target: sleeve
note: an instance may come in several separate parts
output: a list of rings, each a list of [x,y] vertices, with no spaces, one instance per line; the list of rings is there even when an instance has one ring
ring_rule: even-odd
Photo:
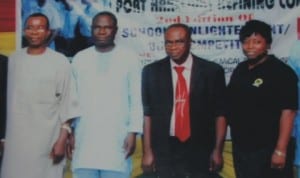
[[[285,70],[279,73],[280,76],[278,77],[279,93],[278,91],[279,102],[281,109],[288,109],[297,110],[298,106],[298,87],[297,85],[298,79],[295,73],[290,67],[286,66],[284,66]]]
[[[149,71],[147,66],[143,68],[142,73],[142,96],[143,112],[144,116],[148,116],[152,115],[149,113],[151,113],[150,109],[149,100],[148,93],[149,95],[148,89],[148,85],[149,81],[148,76],[149,76],[148,71]]]
[[[76,89],[74,75],[73,75],[71,66],[69,63],[62,68],[61,75],[57,88],[57,95],[60,95],[60,116],[61,122],[64,122],[70,119],[75,118],[80,116],[80,112],[79,101]]]
[[[6,96],[7,72],[7,58],[1,55],[0,56],[0,122],[1,120],[0,127],[0,139],[4,138],[5,137],[6,119]]]
[[[129,71],[128,81],[129,89],[129,101],[130,115],[130,119],[128,128],[129,132],[131,132],[142,133],[143,127],[143,119],[142,108],[141,89],[141,69],[140,65],[138,61],[134,61],[129,66],[130,70]]]
[[[226,89],[225,78],[224,69],[220,66],[219,66],[216,72],[215,82],[214,86],[215,94],[215,106],[216,110],[215,111],[215,115],[216,117],[220,116],[224,116],[225,114],[225,95]]]

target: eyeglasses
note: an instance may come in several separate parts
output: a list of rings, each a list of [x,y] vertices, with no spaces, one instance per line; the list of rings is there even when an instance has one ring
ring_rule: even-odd
[[[45,32],[47,30],[46,26],[26,26],[25,29],[25,31],[34,32],[32,31],[41,32]]]
[[[169,41],[171,40],[166,40],[165,43],[165,47],[168,47],[166,48],[171,47],[174,45],[175,46],[183,47],[186,43],[187,41],[183,39],[179,39],[181,40]]]

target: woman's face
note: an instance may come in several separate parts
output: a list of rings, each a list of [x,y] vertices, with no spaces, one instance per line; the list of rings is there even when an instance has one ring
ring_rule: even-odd
[[[257,33],[253,33],[252,35],[246,38],[245,39],[242,43],[242,46],[243,52],[248,59],[254,59],[261,55],[265,53],[267,53],[267,51],[270,47],[270,44],[267,44],[266,40],[264,37]]]

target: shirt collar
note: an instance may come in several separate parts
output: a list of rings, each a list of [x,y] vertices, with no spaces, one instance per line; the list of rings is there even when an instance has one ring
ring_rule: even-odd
[[[170,59],[171,63],[171,67],[172,69],[177,66],[182,66],[186,68],[184,69],[191,70],[192,66],[193,59],[191,54],[189,54],[186,61],[180,65],[176,64],[172,59]]]

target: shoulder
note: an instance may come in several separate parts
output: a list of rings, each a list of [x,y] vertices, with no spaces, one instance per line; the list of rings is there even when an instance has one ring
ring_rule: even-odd
[[[269,55],[269,64],[273,67],[274,67],[284,70],[289,70],[290,68],[287,64],[275,56],[273,55]]]
[[[91,57],[91,55],[95,53],[95,49],[94,46],[91,46],[91,47],[84,49],[80,51],[74,56],[72,60],[72,64],[76,64],[81,62],[82,61],[86,60],[86,59]]]
[[[194,55],[192,55],[193,57],[193,65],[195,65],[195,66],[203,69],[209,71],[222,71],[224,70],[222,66],[219,64],[215,62],[211,61],[208,60]]]
[[[61,53],[58,52],[50,48],[47,48],[45,55],[48,58],[53,62],[66,65],[69,65],[70,63],[67,57]]]
[[[144,71],[151,70],[155,70],[160,68],[166,65],[170,65],[170,61],[168,60],[171,60],[167,57],[164,58],[159,60],[158,60],[144,66],[143,69]]]
[[[0,55],[0,64],[3,65],[1,64],[6,64],[7,62],[7,58],[8,60],[7,56],[5,56],[1,54]]]
[[[6,56],[0,54],[0,70],[6,71],[7,67],[7,65],[8,61]]]
[[[3,61],[7,60],[7,56],[0,54],[0,61],[2,61],[5,60]]]
[[[26,54],[27,48],[27,47],[19,49],[18,49],[9,55],[8,60],[9,58],[9,60],[13,58],[20,57]]]
[[[297,78],[297,76],[292,68],[282,61],[273,55],[268,56],[270,57],[270,65],[272,66],[270,70],[274,71],[277,74],[283,77],[286,76],[290,78],[292,77]]]
[[[121,45],[118,46],[117,45],[113,51],[111,51],[113,58],[113,59],[117,59],[118,61],[122,63],[122,62],[131,64],[132,63],[136,63],[140,62],[139,56],[138,56],[137,52],[136,52],[131,48],[127,46]]]

